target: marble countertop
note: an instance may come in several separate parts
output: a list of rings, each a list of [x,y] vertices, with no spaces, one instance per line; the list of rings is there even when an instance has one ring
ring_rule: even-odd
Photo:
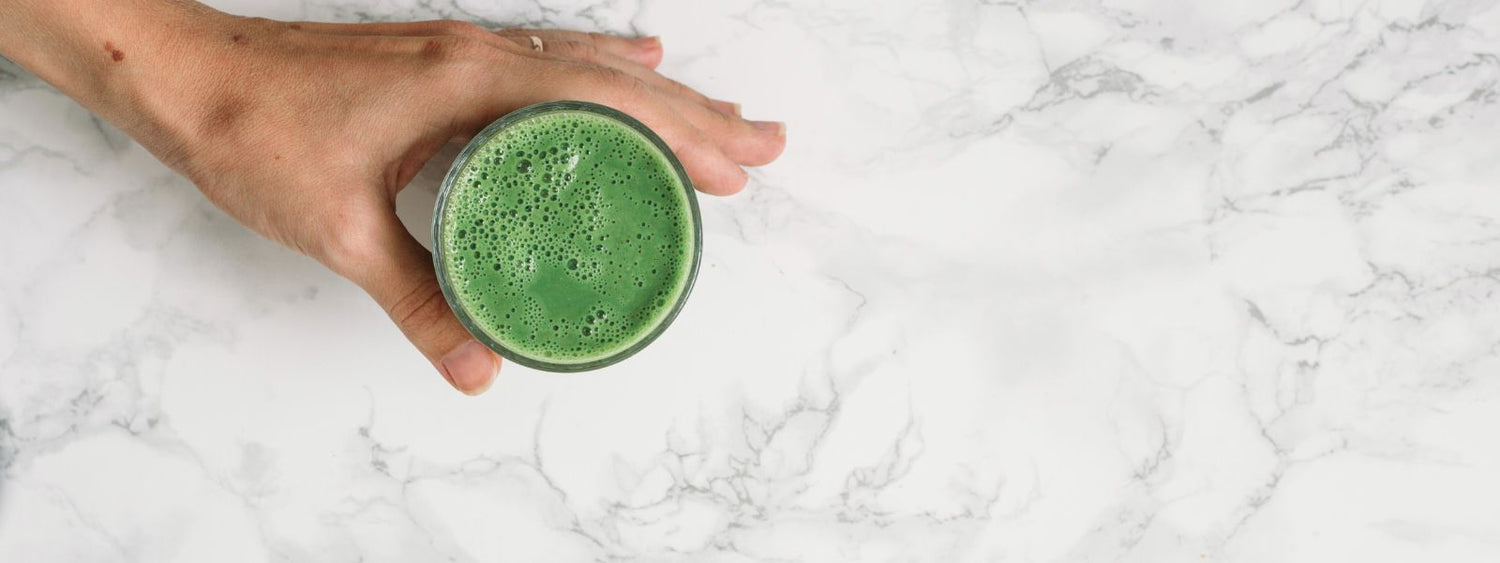
[[[703,200],[706,253],[696,292],[674,327],[642,354],[605,372],[555,376],[508,364],[492,391],[476,400],[451,391],[357,287],[241,228],[122,134],[11,64],[0,62],[0,561],[1319,561],[1500,561],[1500,89],[1500,11],[1495,2],[1392,0],[896,2],[337,0],[218,1],[236,13],[335,21],[449,18],[662,35],[668,73],[715,96],[742,102],[748,116],[789,121],[789,149],[737,198]],[[436,183],[431,168],[402,199],[403,217],[420,229]]]

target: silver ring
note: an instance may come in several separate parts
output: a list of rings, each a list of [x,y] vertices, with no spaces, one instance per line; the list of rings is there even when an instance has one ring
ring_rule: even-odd
[[[529,36],[531,47],[534,51],[540,52],[544,52],[544,45],[542,40],[540,37],[532,35],[533,36]]]

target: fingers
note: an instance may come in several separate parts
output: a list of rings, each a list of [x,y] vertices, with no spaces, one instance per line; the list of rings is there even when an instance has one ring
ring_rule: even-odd
[[[778,122],[752,121],[711,109],[705,105],[690,103],[678,103],[673,105],[674,109],[695,127],[703,132],[711,139],[715,139],[722,152],[737,163],[746,166],[760,166],[770,163],[780,155],[785,146],[785,125]]]
[[[699,130],[666,109],[647,102],[611,104],[612,99],[598,102],[617,108],[639,119],[659,135],[666,144],[671,147],[698,190],[713,195],[725,196],[740,192],[748,180],[748,175],[739,164],[722,152],[717,145]]]
[[[486,95],[486,103],[475,104],[456,117],[455,124],[478,127],[500,115],[531,103],[560,99],[587,100],[617,108],[645,122],[671,146],[698,189],[708,194],[725,195],[739,192],[749,178],[740,165],[759,166],[770,162],[782,152],[785,144],[785,126],[769,122],[751,122],[740,118],[738,105],[713,99],[649,69],[661,61],[661,43],[654,38],[629,39],[601,34],[548,30],[513,29],[492,33],[471,24],[446,20],[406,23],[334,24],[302,23],[295,29],[313,33],[415,37],[461,36],[482,41],[523,60],[533,62],[530,80],[517,80],[507,72],[497,97]],[[545,48],[541,53],[531,50],[531,35],[541,38]],[[399,187],[405,174],[398,174],[392,185]],[[515,84],[528,84],[517,90]]]
[[[748,141],[717,136],[732,129],[722,121],[711,127],[699,127],[692,119],[712,123],[711,119],[738,119],[715,112],[702,105],[676,100],[653,89],[642,81],[620,71],[579,62],[533,59],[527,74],[546,77],[532,82],[544,88],[534,94],[544,99],[574,99],[594,102],[617,109],[641,121],[655,132],[671,147],[698,190],[714,195],[728,195],[741,191],[748,178],[739,161],[725,149],[742,151],[742,145],[762,143],[769,147],[758,150],[779,152],[783,142],[775,132],[767,133],[752,127],[737,129],[733,135],[752,134],[763,138],[769,135],[770,141]],[[717,114],[720,118],[708,118],[705,114]],[[744,160],[760,160],[763,155]]]
[[[608,66],[627,73],[657,89],[706,106],[711,104],[712,100],[695,90],[639,64],[598,48],[592,44],[572,41],[561,41],[547,44],[547,52],[574,59]]]
[[[607,54],[600,54],[597,59],[604,64],[622,71],[650,87],[670,102],[673,110],[717,143],[719,150],[739,164],[747,166],[761,166],[769,163],[779,156],[785,146],[785,130],[782,124],[770,122],[751,122],[740,117],[738,105],[711,99],[684,85],[654,72],[614,58]]]
[[[599,33],[556,30],[536,30],[515,28],[498,31],[499,35],[510,38],[517,43],[530,48],[529,36],[536,36],[543,40],[544,52],[555,52],[559,49],[569,48],[570,43],[572,50],[585,49],[618,58],[649,69],[657,68],[664,53],[658,37],[628,38]]]
[[[697,129],[697,134],[679,134],[680,138],[695,138],[712,146],[703,148],[672,145],[675,151],[702,154],[697,165],[704,177],[694,176],[707,193],[733,193],[739,189],[728,187],[738,175],[716,172],[711,164],[722,156],[739,165],[758,166],[772,162],[785,148],[785,130],[783,125],[771,122],[754,122],[741,119],[738,105],[709,98],[691,88],[650,70],[662,60],[661,42],[653,37],[634,39],[603,34],[555,30],[507,29],[492,33],[476,25],[451,20],[403,23],[330,24],[302,23],[302,30],[324,33],[401,36],[463,36],[482,41],[512,53],[523,54],[528,58],[546,60],[568,59],[608,68],[628,76],[643,84],[682,121]],[[542,52],[532,52],[531,36],[540,38],[544,47]]]
[[[711,99],[688,87],[646,68],[620,58],[590,43],[561,41],[548,44],[544,53],[551,57],[562,57],[608,67],[625,74],[650,88],[657,96],[670,104],[672,110],[715,142],[720,152],[740,165],[759,166],[773,161],[785,147],[785,125],[772,122],[753,122],[742,119],[736,104]]]
[[[613,107],[639,119],[654,131],[671,147],[698,190],[713,195],[730,195],[741,191],[748,180],[748,175],[735,160],[726,155],[714,141],[659,100],[653,98],[642,88],[616,86],[612,90],[596,89],[586,92],[578,92],[571,95]]]
[[[452,313],[436,280],[431,255],[412,237],[392,214],[374,228],[343,235],[354,240],[329,265],[364,288],[385,311],[407,338],[455,389],[470,395],[477,395],[488,389],[499,370],[500,358],[473,338]]]
[[[680,98],[684,100],[702,105],[724,114],[739,117],[740,109],[738,104],[712,99],[685,85],[662,75],[636,61],[625,58],[617,52],[599,48],[595,43],[569,40],[559,41],[555,40],[546,44],[546,53],[610,67],[628,74],[663,92]],[[525,37],[516,37],[517,41],[530,41]]]
[[[674,134],[663,135],[663,140],[671,146],[698,190],[712,195],[721,196],[732,195],[742,190],[748,181],[748,175],[743,168],[726,156],[698,131],[692,129],[691,134],[680,137]]]

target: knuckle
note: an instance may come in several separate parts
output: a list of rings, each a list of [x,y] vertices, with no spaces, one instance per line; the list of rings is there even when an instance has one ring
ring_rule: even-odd
[[[597,46],[591,43],[583,42],[567,42],[568,53],[576,58],[593,63],[599,59],[599,51]]]
[[[349,277],[360,271],[366,270],[380,259],[383,249],[379,242],[380,238],[374,235],[379,227],[375,222],[361,214],[337,210],[326,215],[327,219],[315,225],[316,232],[310,237],[315,243],[305,250],[310,255],[327,265],[336,272]]]
[[[704,107],[702,108],[697,108],[697,113],[703,116],[712,127],[726,131],[732,131],[738,133],[749,133],[755,131],[753,127],[737,117]]]
[[[432,40],[437,42],[438,55],[442,58],[453,60],[472,60],[482,58],[490,48],[482,41],[473,37],[464,35],[456,35]]]
[[[649,86],[644,82],[636,78],[627,76],[619,88],[619,93],[622,105],[633,105],[646,103],[653,95]]]
[[[388,306],[387,313],[406,332],[421,332],[440,323],[449,311],[446,300],[439,286],[431,283],[422,283],[408,290]]]
[[[590,69],[593,77],[600,86],[611,88],[626,88],[630,87],[631,77],[622,71],[611,67],[603,66],[591,66]]]
[[[705,95],[682,83],[674,80],[667,80],[671,88],[674,92],[678,94],[693,100],[699,103],[707,104],[710,100]]]
[[[601,83],[612,99],[621,102],[632,102],[641,100],[648,97],[650,93],[649,86],[637,78],[617,69],[609,67],[597,67],[596,73]]]
[[[427,76],[435,76],[439,83],[454,86],[469,81],[477,75],[482,75],[486,69],[491,67],[495,61],[496,50],[481,40],[463,36],[441,36],[422,39],[424,43],[420,46],[420,57],[428,61],[423,74]]]

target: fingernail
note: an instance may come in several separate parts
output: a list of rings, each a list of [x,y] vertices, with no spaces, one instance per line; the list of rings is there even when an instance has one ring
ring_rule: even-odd
[[[786,125],[784,122],[768,121],[759,121],[751,120],[750,123],[755,127],[763,131],[775,133],[779,136],[786,136]]]
[[[639,47],[648,49],[660,47],[661,43],[659,36],[649,36],[647,37],[635,38],[631,40]]]
[[[476,340],[471,339],[452,350],[441,359],[444,377],[458,390],[472,396],[482,394],[492,383],[498,371],[499,366],[494,354]]]

